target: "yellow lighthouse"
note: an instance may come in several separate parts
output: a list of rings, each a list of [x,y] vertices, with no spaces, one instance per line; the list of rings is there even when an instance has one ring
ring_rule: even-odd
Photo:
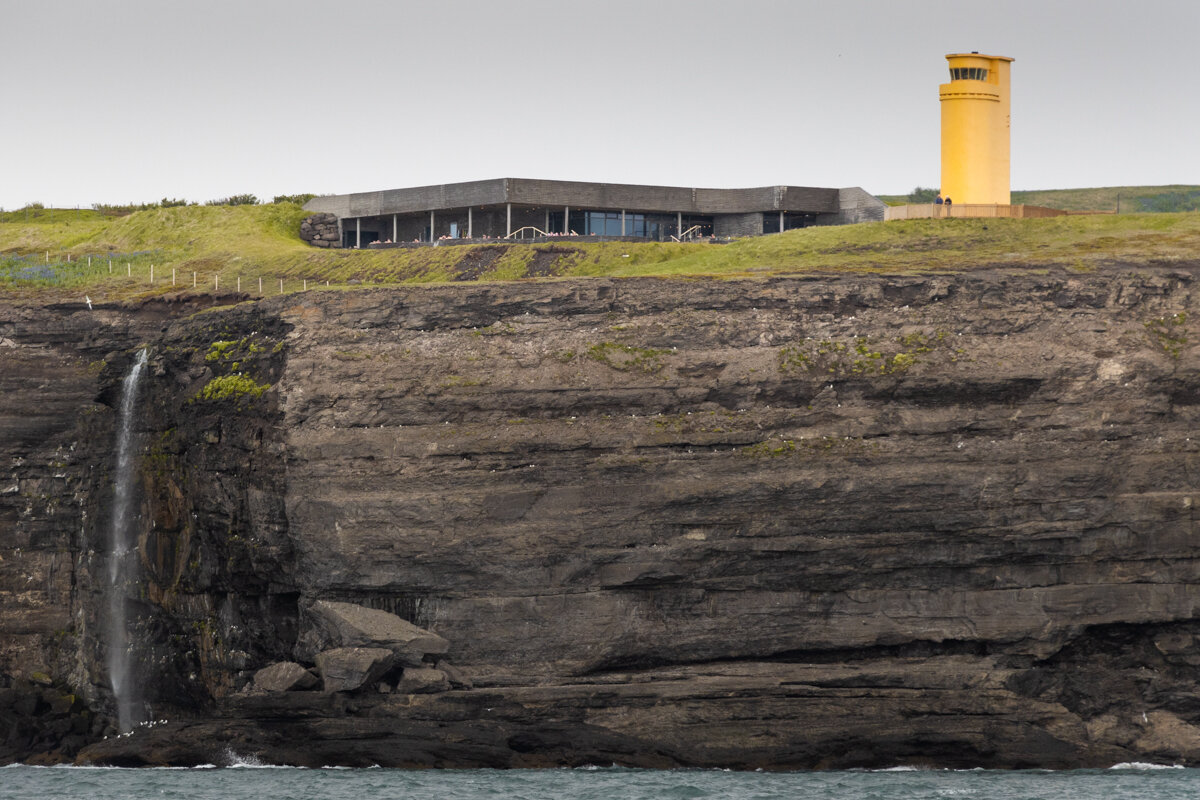
[[[1012,58],[971,53],[947,55],[952,81],[939,86],[941,109],[941,193],[957,204],[1010,204],[1010,67]]]

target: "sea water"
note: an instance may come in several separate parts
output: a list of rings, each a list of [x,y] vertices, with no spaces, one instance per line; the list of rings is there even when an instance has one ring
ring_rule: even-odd
[[[0,769],[0,798],[7,800],[132,800],[136,798],[178,798],[182,800],[376,800],[698,800],[930,800],[954,797],[987,800],[1188,800],[1200,796],[1200,770],[1131,765],[1105,770],[1051,771],[1003,771],[895,770],[768,773],[712,770],[636,770],[615,768],[527,770],[489,770],[299,769],[245,764],[238,768],[140,769],[11,766]]]

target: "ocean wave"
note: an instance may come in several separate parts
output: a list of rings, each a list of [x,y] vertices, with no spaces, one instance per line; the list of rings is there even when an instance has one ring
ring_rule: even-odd
[[[1111,766],[1109,770],[1157,770],[1186,769],[1183,765],[1176,764],[1172,765],[1155,764],[1146,762],[1124,762]]]
[[[252,755],[241,755],[230,749],[225,750],[226,768],[231,769],[278,769],[283,770],[304,769],[306,768],[286,765],[269,764]]]

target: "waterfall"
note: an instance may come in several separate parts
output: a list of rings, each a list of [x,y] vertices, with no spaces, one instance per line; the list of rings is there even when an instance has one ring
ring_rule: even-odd
[[[143,348],[123,382],[120,402],[116,448],[116,465],[110,535],[108,545],[107,619],[104,627],[107,643],[107,664],[121,732],[127,732],[138,722],[142,721],[142,705],[138,682],[132,674],[132,647],[126,610],[126,601],[132,587],[136,585],[138,567],[136,514],[134,510],[136,475],[134,461],[136,446],[134,431],[134,417],[140,380],[148,359],[148,352]]]

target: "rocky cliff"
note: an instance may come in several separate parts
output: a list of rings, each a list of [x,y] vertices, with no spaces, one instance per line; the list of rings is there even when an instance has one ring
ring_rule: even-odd
[[[143,763],[218,763],[231,752],[298,764],[505,766],[599,763],[787,768],[930,763],[949,766],[1080,766],[1148,759],[1200,764],[1200,550],[1195,505],[1200,484],[1200,376],[1195,324],[1197,264],[1087,272],[982,270],[941,276],[828,276],[757,281],[589,280],[296,294],[202,312],[185,302],[121,307],[0,307],[0,464],[0,715],[11,731],[0,757]],[[114,408],[121,378],[143,345],[150,359],[138,417],[141,580],[127,601],[136,629],[135,659],[154,724],[111,738],[100,566],[111,497]],[[323,670],[312,645],[316,604],[348,603],[389,612],[449,643],[424,664],[371,672],[359,688],[267,689],[254,673],[276,663],[310,676]]]

